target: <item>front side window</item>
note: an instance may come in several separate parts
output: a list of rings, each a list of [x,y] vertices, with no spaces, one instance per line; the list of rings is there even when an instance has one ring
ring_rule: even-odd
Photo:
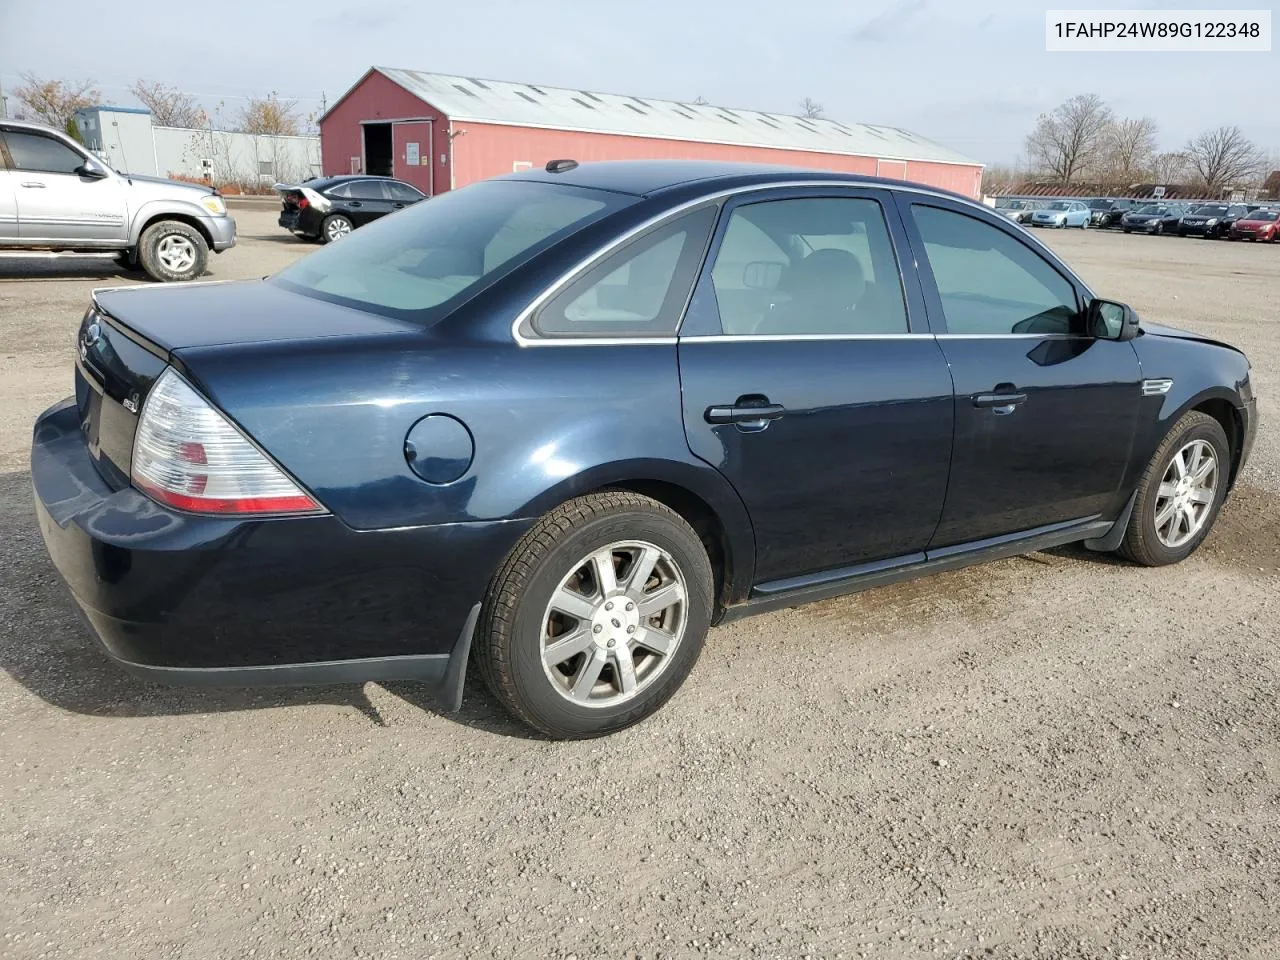
[[[882,209],[876,200],[857,198],[802,198],[754,203],[737,207],[729,219],[711,274],[723,332],[728,335],[858,335],[907,333],[907,316],[899,271]]]
[[[397,202],[410,203],[415,202],[423,198],[425,195],[409,185],[402,183],[393,181],[387,183],[386,186],[390,192],[392,199]]]
[[[637,201],[635,197],[559,184],[495,180],[481,182],[434,197],[429,203],[414,204],[395,217],[385,217],[309,255],[274,275],[272,282],[304,295],[430,326],[457,305],[576,230]]]
[[[3,134],[16,170],[62,174],[76,174],[86,161],[83,156],[55,138],[32,133],[10,130]]]
[[[933,273],[949,333],[975,335],[1042,334],[1073,333],[1079,310],[1074,287],[1057,269],[1027,245],[994,226],[967,215],[922,204],[912,204],[912,211]]]
[[[692,287],[717,210],[712,205],[675,218],[630,242],[590,270],[547,303],[533,319],[533,330],[546,337],[640,337],[669,336],[675,333]]]

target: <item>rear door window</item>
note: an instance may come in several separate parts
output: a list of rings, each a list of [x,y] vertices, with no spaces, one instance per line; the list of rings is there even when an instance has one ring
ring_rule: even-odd
[[[347,196],[352,199],[361,200],[385,200],[389,198],[385,183],[379,180],[352,181],[348,186]]]
[[[844,197],[809,197],[745,204],[733,210],[716,256],[712,279],[723,332],[729,335],[856,335],[907,333],[907,314],[896,258],[880,204],[873,199]]]

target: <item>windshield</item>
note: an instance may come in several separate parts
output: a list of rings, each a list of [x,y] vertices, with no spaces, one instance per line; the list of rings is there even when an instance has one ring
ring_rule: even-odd
[[[1273,222],[1280,218],[1280,212],[1272,211],[1255,211],[1244,218],[1252,221]]]
[[[428,325],[440,319],[465,299],[571,233],[635,201],[634,197],[555,184],[494,180],[451,191],[365,226],[277,273],[271,280],[293,291],[324,300]]]
[[[1149,204],[1139,208],[1134,212],[1138,214],[1152,215],[1165,212],[1165,207],[1161,205]]]
[[[1027,201],[1015,199],[999,199],[996,203],[997,209],[1009,209],[1016,210],[1025,209],[1028,205]]]
[[[1055,210],[1068,210],[1070,207],[1070,203],[1063,201],[1056,201],[1047,205],[1046,209]]]
[[[1113,201],[1105,199],[1096,199],[1090,201],[1088,205],[1091,210],[1109,210],[1113,205]]]
[[[1224,205],[1203,205],[1194,209],[1193,213],[1196,215],[1211,216],[1222,216],[1226,214],[1228,208]]]

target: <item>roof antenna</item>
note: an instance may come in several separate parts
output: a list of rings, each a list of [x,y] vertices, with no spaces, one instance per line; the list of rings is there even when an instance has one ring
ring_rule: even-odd
[[[571,159],[557,159],[547,163],[545,169],[549,173],[557,174],[571,171],[579,166],[578,161]]]

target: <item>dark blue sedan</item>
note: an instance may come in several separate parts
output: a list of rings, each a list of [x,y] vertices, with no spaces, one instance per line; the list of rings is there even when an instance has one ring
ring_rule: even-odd
[[[453,191],[382,220],[262,281],[99,291],[80,328],[74,394],[36,423],[31,465],[39,520],[51,556],[97,638],[122,667],[146,678],[207,685],[423,680],[451,707],[460,703],[468,661],[511,712],[552,737],[589,737],[619,729],[657,710],[692,670],[710,625],[955,567],[1078,541],[1150,566],[1181,561],[1205,539],[1249,452],[1257,424],[1247,358],[1227,344],[1138,321],[1126,305],[1101,299],[1044,245],[994,212],[956,195],[899,182],[805,170],[680,163],[558,164]]]

